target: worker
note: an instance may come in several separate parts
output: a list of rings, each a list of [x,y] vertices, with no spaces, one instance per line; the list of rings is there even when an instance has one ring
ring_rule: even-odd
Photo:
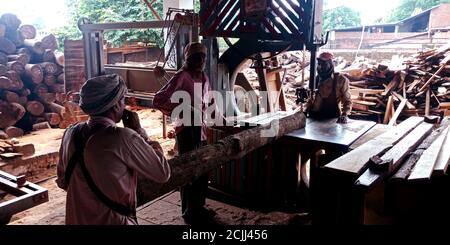
[[[352,104],[351,97],[349,90],[349,81],[346,77],[339,73],[334,73],[333,54],[327,52],[323,52],[318,56],[317,61],[318,61],[317,68],[318,75],[316,79],[318,86],[317,92],[313,93],[310,99],[307,103],[306,107],[310,117],[321,120],[323,119],[338,118],[337,123],[347,123],[347,118],[351,111]]]
[[[204,71],[207,51],[206,47],[200,43],[193,42],[187,45],[184,50],[184,62],[183,66],[162,89],[155,94],[153,102],[154,107],[158,109],[164,114],[170,116],[175,108],[181,104],[171,102],[171,98],[174,93],[182,91],[187,92],[191,99],[191,105],[187,111],[197,117],[197,122],[200,121],[201,125],[195,125],[195,119],[191,118],[192,121],[185,123],[179,115],[174,115],[175,129],[176,141],[179,155],[199,148],[206,145],[206,127],[204,119],[204,114],[208,100],[208,93],[210,89],[209,79]],[[208,176],[206,173],[180,189],[182,206],[182,216],[187,224],[203,224],[213,222],[214,211],[204,208],[208,183]],[[199,105],[193,105],[195,95],[202,101]],[[194,91],[194,85],[201,86],[201,91]]]
[[[328,52],[322,52],[317,59],[317,74],[316,81],[318,85],[317,91],[313,92],[306,105],[306,111],[309,117],[314,119],[321,120],[337,118],[337,123],[346,124],[352,107],[351,95],[349,91],[349,81],[346,77],[339,73],[334,73],[333,54]],[[300,171],[300,178],[298,184],[298,190],[301,196],[302,202],[306,202],[306,206],[310,206],[310,197],[309,188],[310,184],[307,169],[313,170],[342,155],[341,151],[326,151],[318,147],[304,146],[301,151],[301,160],[297,166],[297,171]],[[310,162],[310,167],[305,166],[309,160],[315,160]]]
[[[137,224],[136,213],[136,191],[138,174],[158,183],[163,183],[169,180],[171,171],[162,149],[158,142],[150,140],[145,131],[141,126],[137,113],[125,110],[125,99],[126,85],[120,76],[114,74],[101,76],[87,80],[80,90],[80,106],[83,111],[90,116],[88,121],[72,125],[64,132],[59,153],[60,158],[57,168],[57,185],[67,191],[65,223],[71,225],[89,225],[93,224],[112,225],[127,225]],[[115,124],[122,120],[124,127],[120,127]]]

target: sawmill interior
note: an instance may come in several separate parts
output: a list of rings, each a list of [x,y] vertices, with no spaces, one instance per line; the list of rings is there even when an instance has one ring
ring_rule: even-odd
[[[117,0],[106,3],[78,0],[64,6],[72,11],[72,21],[65,31],[73,30],[78,36],[70,36],[63,31],[53,33],[28,20],[22,13],[0,9],[0,225],[124,224],[155,225],[290,225],[366,225],[425,224],[449,220],[449,212],[450,112],[450,3],[444,0],[398,19],[368,25],[360,20],[346,25],[333,25],[349,13],[334,11],[341,8],[326,0],[179,0]],[[416,1],[397,0],[398,4],[411,4]],[[88,6],[98,10],[88,15]]]

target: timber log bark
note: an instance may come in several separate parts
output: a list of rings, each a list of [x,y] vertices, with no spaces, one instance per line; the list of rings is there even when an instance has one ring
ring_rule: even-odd
[[[138,205],[146,203],[179,187],[183,186],[195,179],[224,164],[241,158],[252,151],[268,144],[295,130],[305,127],[306,121],[305,114],[298,112],[294,114],[279,120],[279,129],[276,133],[276,137],[261,137],[262,132],[269,129],[272,125],[259,126],[227,137],[214,144],[202,147],[195,151],[189,152],[173,159],[169,160],[169,164],[171,167],[171,178],[166,184],[159,184],[144,178],[140,176],[138,180],[138,189],[137,193],[138,199]]]

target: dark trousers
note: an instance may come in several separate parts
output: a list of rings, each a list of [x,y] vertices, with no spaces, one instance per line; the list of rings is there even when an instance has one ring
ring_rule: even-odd
[[[197,179],[190,183],[186,185],[180,189],[182,206],[182,214],[183,216],[194,213],[205,205],[205,201],[207,192],[208,184],[208,174],[206,174],[201,176]],[[186,127],[176,135],[176,139],[178,147],[178,151],[180,155],[190,151],[195,150],[206,144],[206,142],[201,142],[201,127]]]

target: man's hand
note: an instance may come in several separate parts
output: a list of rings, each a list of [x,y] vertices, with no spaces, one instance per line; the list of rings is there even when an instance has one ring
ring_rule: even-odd
[[[155,151],[159,151],[160,153],[164,155],[164,152],[160,144],[159,143],[159,142],[151,140],[152,139],[148,139],[147,142]]]
[[[348,123],[348,119],[346,115],[343,115],[339,116],[339,117],[337,121],[337,123],[343,124],[347,124]]]
[[[126,127],[135,130],[135,131],[141,128],[139,117],[137,113],[125,109],[123,112],[122,118],[123,124]]]

